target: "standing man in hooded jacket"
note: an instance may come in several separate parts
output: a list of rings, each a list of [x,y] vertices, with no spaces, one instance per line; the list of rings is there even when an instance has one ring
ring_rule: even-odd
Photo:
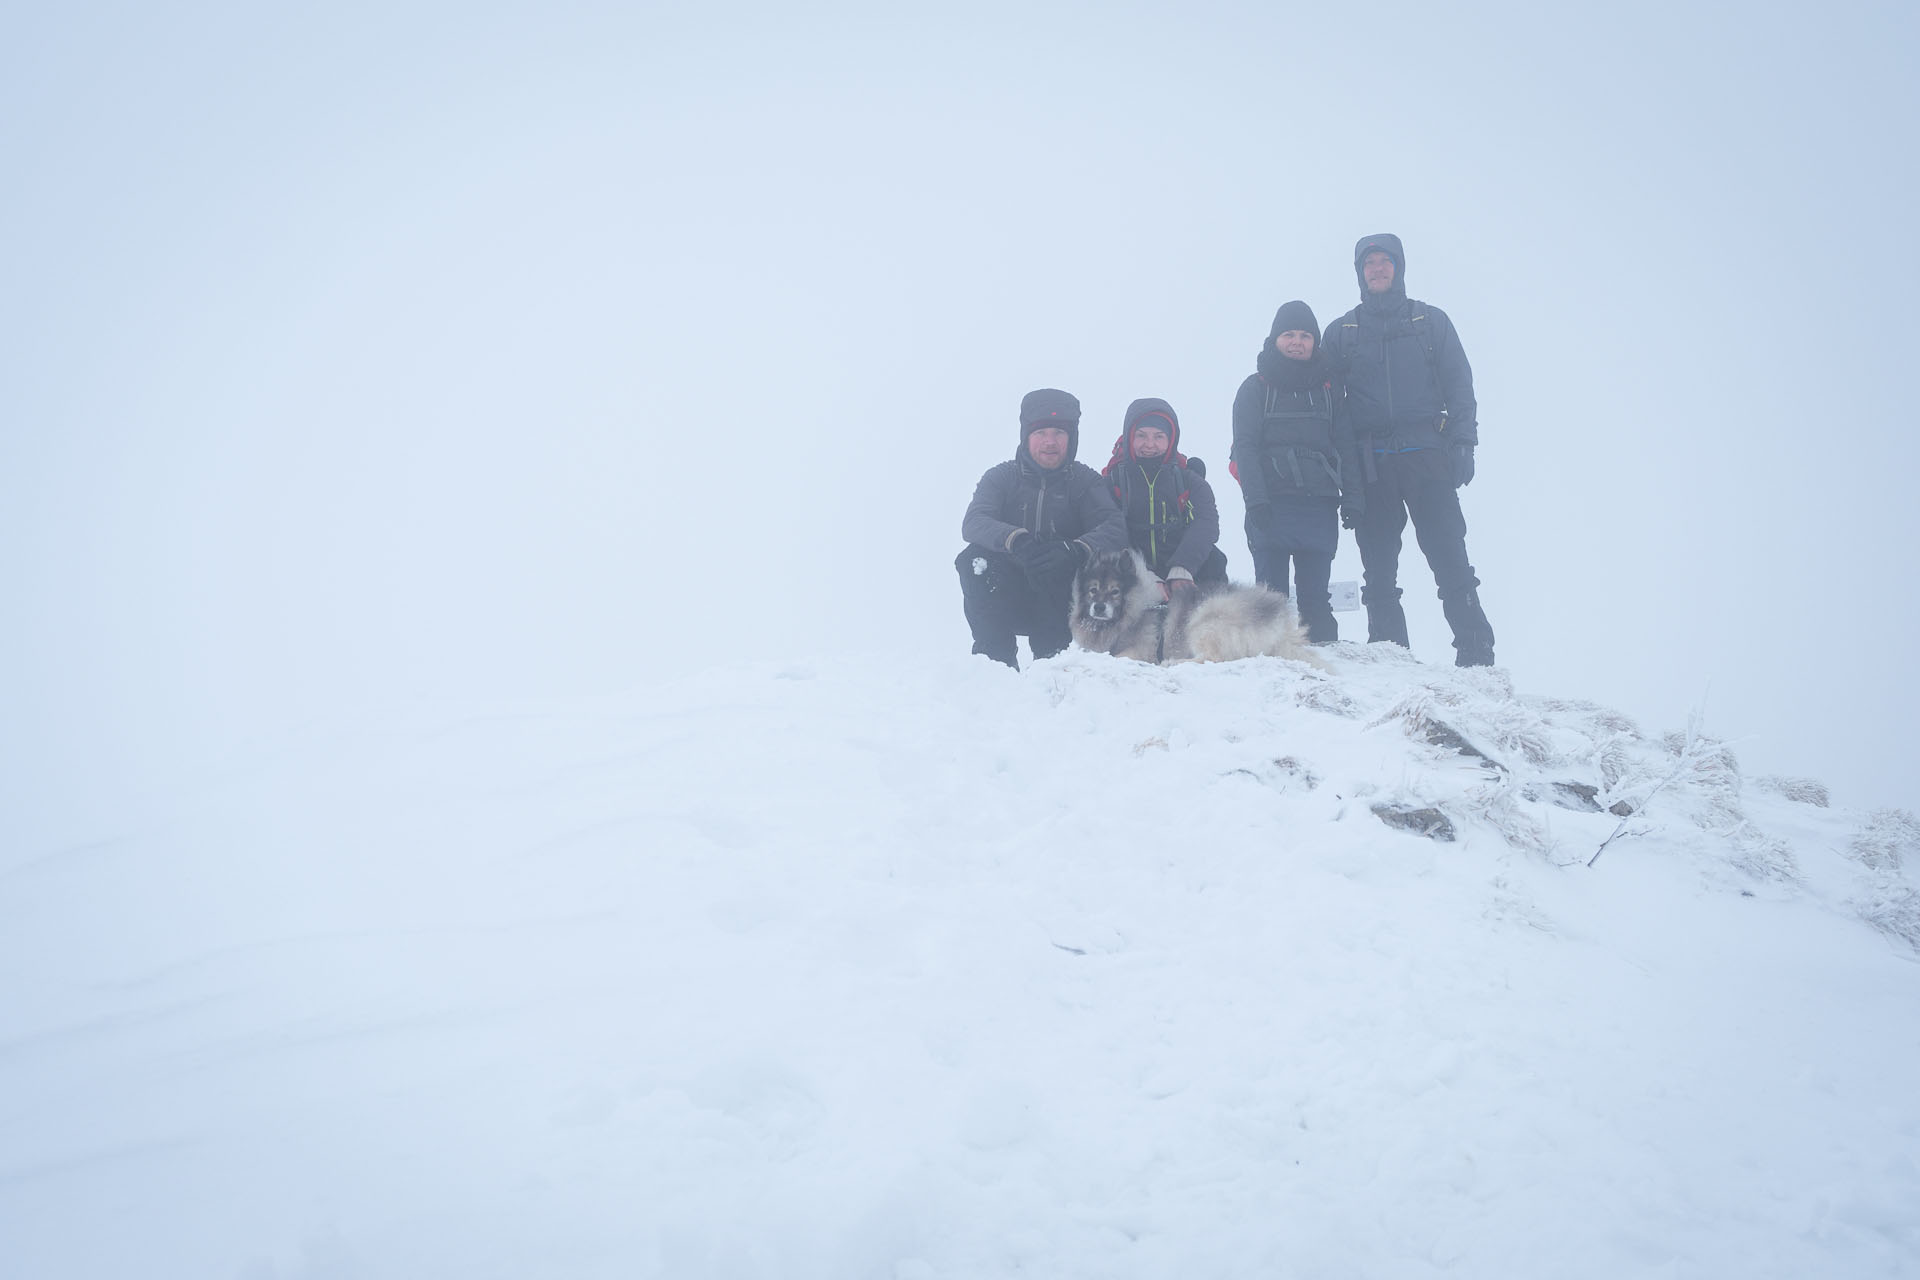
[[[1019,443],[1013,460],[991,467],[981,478],[963,518],[962,533],[968,544],[955,561],[963,592],[963,608],[973,635],[972,651],[1017,668],[1017,637],[1027,635],[1035,659],[1051,656],[1070,644],[1069,617],[1074,576],[1094,555],[1126,546],[1125,523],[1105,480],[1091,468],[1076,461],[1081,404],[1070,393],[1051,388],[1032,391],[1021,402]]]
[[[1398,236],[1384,234],[1361,238],[1353,254],[1362,303],[1328,327],[1325,344],[1336,389],[1342,396],[1365,478],[1363,510],[1343,512],[1343,521],[1354,530],[1362,559],[1369,640],[1409,644],[1397,575],[1402,534],[1409,519],[1434,576],[1460,667],[1494,664],[1494,635],[1477,595],[1479,583],[1465,547],[1466,524],[1456,490],[1472,481],[1477,442],[1477,410],[1470,367],[1453,324],[1439,308],[1407,298],[1405,255]]]

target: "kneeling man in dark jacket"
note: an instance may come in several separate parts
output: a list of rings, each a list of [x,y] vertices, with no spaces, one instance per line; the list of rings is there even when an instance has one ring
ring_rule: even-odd
[[[1127,546],[1125,523],[1103,477],[1076,459],[1081,405],[1073,395],[1053,388],[1029,392],[1021,404],[1019,445],[1013,460],[991,467],[981,478],[963,519],[962,534],[969,544],[956,559],[966,617],[973,634],[972,650],[1017,668],[1017,636],[1027,635],[1035,658],[1051,656],[1068,646],[1072,583],[1077,572],[1096,554]]]

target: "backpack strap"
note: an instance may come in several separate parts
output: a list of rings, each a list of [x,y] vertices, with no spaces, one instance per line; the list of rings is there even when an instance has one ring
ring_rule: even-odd
[[[1410,301],[1410,319],[1427,355],[1430,365],[1437,365],[1437,348],[1433,333],[1433,326],[1427,313],[1428,305],[1418,301]]]
[[[1419,337],[1427,358],[1428,369],[1433,382],[1436,398],[1445,403],[1445,392],[1440,380],[1438,365],[1437,343],[1434,331],[1435,327],[1428,313],[1430,309],[1426,303],[1410,300],[1410,324]]]

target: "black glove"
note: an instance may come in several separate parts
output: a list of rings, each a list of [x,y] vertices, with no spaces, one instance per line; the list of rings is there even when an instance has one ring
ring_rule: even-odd
[[[1042,541],[1036,538],[1028,538],[1017,545],[1013,554],[1032,582],[1059,578],[1077,569],[1078,559],[1071,544],[1057,540]]]
[[[1206,475],[1206,467],[1202,459],[1195,457],[1189,457],[1186,463],[1187,467],[1196,477],[1204,479]]]
[[[1453,482],[1456,488],[1470,484],[1475,474],[1474,451],[1475,445],[1467,443],[1454,443],[1450,448]]]
[[[1341,523],[1343,527],[1349,530],[1356,530],[1365,514],[1366,504],[1364,497],[1359,492],[1343,496],[1340,507]]]

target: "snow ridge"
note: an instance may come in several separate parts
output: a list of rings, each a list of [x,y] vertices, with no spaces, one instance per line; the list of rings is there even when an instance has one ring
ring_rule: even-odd
[[[927,1277],[1912,1275],[1920,1272],[1920,1100],[1914,1096],[1920,827],[1909,814],[1836,811],[1817,781],[1743,778],[1734,749],[1700,730],[1653,735],[1603,706],[1515,692],[1505,672],[1431,667],[1387,646],[1334,645],[1331,674],[1274,659],[1164,669],[1072,652],[1016,675],[982,660],[773,663],[703,672],[592,707],[526,707],[289,742],[149,829],[0,866],[0,1234],[23,1275],[304,1277]]]

